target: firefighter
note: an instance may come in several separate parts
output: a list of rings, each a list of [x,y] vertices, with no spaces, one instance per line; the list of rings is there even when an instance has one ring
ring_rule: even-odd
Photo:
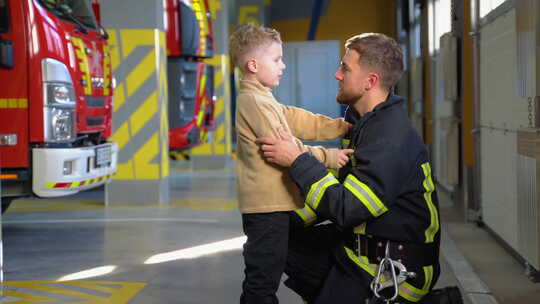
[[[300,227],[291,231],[288,259],[285,273],[289,276],[285,284],[310,304],[349,303],[365,303],[374,297],[374,290],[385,300],[393,293],[392,286],[382,290],[372,285],[381,261],[386,257],[406,268],[405,280],[396,286],[396,297],[394,303],[417,303],[432,290],[440,274],[439,255],[440,231],[438,202],[426,148],[417,132],[408,119],[403,98],[392,93],[403,72],[402,51],[396,41],[382,34],[368,33],[352,37],[345,44],[346,52],[335,75],[339,83],[338,102],[348,106],[346,118],[353,126],[343,141],[344,147],[354,149],[348,164],[335,176],[310,154],[301,152],[285,133],[281,133],[281,139],[261,138],[259,143],[267,161],[289,168],[288,172],[305,197],[305,209],[295,211],[293,221],[301,223]],[[388,273],[378,283],[389,279]]]

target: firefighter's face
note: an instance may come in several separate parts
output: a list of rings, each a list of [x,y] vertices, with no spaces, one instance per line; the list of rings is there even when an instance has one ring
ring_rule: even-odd
[[[338,81],[339,89],[336,98],[339,104],[352,105],[362,98],[367,90],[368,90],[370,73],[359,64],[359,56],[358,51],[347,49],[338,69],[335,74],[335,77]]]
[[[282,44],[277,42],[271,42],[269,45],[262,48],[256,52],[256,54],[252,60],[248,61],[248,69],[254,73],[258,81],[263,85],[267,87],[274,87],[279,85],[282,72],[286,67],[282,60],[283,59]]]

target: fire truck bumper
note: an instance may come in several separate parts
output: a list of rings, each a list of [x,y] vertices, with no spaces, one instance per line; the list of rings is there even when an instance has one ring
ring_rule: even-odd
[[[80,191],[100,186],[109,181],[115,172],[117,167],[118,147],[116,143],[108,143],[97,146],[78,148],[68,148],[64,149],[46,148],[33,149],[33,192],[40,197],[52,197],[69,195],[74,194]]]

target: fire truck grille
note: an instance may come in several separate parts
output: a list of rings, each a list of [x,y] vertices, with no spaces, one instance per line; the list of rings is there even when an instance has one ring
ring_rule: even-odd
[[[89,107],[104,107],[105,105],[105,98],[103,97],[92,97],[87,96],[85,99],[86,105]]]
[[[102,125],[104,122],[104,118],[102,117],[87,117],[86,121],[88,126],[93,126]]]

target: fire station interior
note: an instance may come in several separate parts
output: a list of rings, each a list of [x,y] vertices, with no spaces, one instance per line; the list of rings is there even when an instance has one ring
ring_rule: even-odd
[[[435,288],[458,286],[465,304],[540,303],[540,123],[538,46],[540,37],[540,2],[533,0],[65,0],[0,0],[0,166],[2,211],[0,237],[0,303],[183,303],[187,304],[238,303],[244,278],[242,248],[246,239],[238,206],[236,165],[235,100],[242,74],[230,64],[229,36],[239,25],[250,22],[278,29],[283,41],[285,70],[279,86],[271,91],[279,102],[336,118],[344,116],[344,108],[335,102],[338,85],[334,75],[344,53],[344,42],[351,36],[366,32],[381,32],[398,41],[404,56],[404,73],[394,92],[406,98],[405,109],[429,151],[433,178],[438,197],[441,239],[440,260],[442,271]],[[301,298],[282,284],[277,293],[280,303],[303,303]],[[306,143],[339,148],[339,139]]]

